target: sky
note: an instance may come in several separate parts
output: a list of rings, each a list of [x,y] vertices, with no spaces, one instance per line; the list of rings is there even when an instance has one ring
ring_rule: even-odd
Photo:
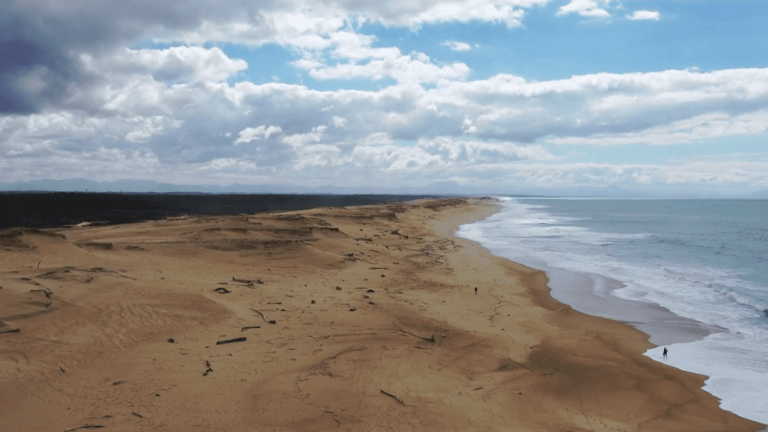
[[[0,4],[0,183],[77,179],[105,182],[127,179],[186,185],[292,185],[298,187],[352,187],[369,192],[443,184],[481,192],[579,191],[613,189],[641,192],[741,196],[768,188],[768,1],[750,0],[465,0],[415,0],[311,2],[302,0],[210,1],[3,0]]]

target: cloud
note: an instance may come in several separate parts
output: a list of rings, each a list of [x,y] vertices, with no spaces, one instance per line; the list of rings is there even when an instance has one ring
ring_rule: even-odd
[[[101,104],[96,117],[80,110],[0,117],[0,150],[4,178],[23,178],[36,172],[31,161],[42,167],[59,167],[59,159],[72,163],[60,173],[86,172],[103,179],[110,178],[109,160],[93,156],[78,162],[79,155],[110,151],[124,156],[117,161],[155,179],[167,171],[178,173],[167,181],[193,183],[201,176],[213,182],[251,182],[271,176],[299,182],[314,175],[344,183],[342,175],[358,179],[360,185],[388,182],[392,173],[407,172],[423,183],[449,177],[495,178],[543,184],[569,178],[599,182],[610,180],[607,167],[574,170],[558,164],[553,148],[569,145],[655,145],[693,143],[730,136],[753,136],[768,132],[768,69],[735,69],[710,72],[675,70],[647,73],[582,75],[563,80],[533,82],[508,74],[468,82],[444,81],[429,89],[405,83],[371,91],[349,90],[322,91],[284,83],[216,82],[183,84],[158,81],[143,69],[132,72],[105,72],[106,87],[91,89]],[[638,177],[661,181],[658,174],[650,178],[640,169],[631,171]],[[155,162],[144,168],[132,154]],[[530,163],[540,167],[540,172],[527,172]],[[626,168],[618,179],[629,181]],[[333,172],[309,172],[333,167]],[[225,159],[242,163],[225,164]],[[258,146],[242,145],[258,141]]]
[[[306,145],[310,143],[315,143],[320,142],[323,136],[323,133],[327,130],[327,126],[322,125],[311,128],[313,129],[310,132],[283,136],[282,142],[290,146],[295,147],[301,147]]]
[[[238,72],[247,69],[248,65],[245,61],[238,59],[231,59],[217,47],[210,48],[178,46],[165,49],[150,49],[134,50],[126,49],[123,53],[117,54],[113,60],[115,64],[110,66],[115,72],[120,70],[136,72],[147,71],[158,81],[185,82],[217,82],[224,81]]]
[[[453,51],[467,51],[472,49],[472,47],[468,44],[464,42],[454,41],[447,41],[441,44],[442,45],[447,46]]]
[[[377,80],[390,78],[402,83],[432,83],[446,79],[464,79],[471,71],[465,63],[455,63],[443,65],[437,65],[431,62],[429,57],[420,53],[416,53],[409,55],[401,55],[397,49],[392,55],[379,59],[372,59],[362,64],[354,63],[341,63],[331,66],[320,64],[311,64],[303,62],[295,62],[295,66],[308,69],[309,75],[317,80],[367,78]]]
[[[454,0],[435,2],[423,0],[415,1],[400,1],[388,2],[385,7],[367,7],[364,15],[368,20],[381,22],[386,25],[396,25],[414,27],[418,27],[425,24],[431,24],[451,22],[487,22],[504,24],[508,27],[516,27],[522,25],[521,21],[525,14],[523,8],[527,8],[548,3],[551,0],[481,0],[469,2]],[[354,11],[355,7],[349,8]]]
[[[575,14],[586,17],[601,18],[610,17],[610,13],[606,10],[600,7],[600,3],[607,5],[612,0],[571,0],[570,3],[559,8],[557,14],[558,16],[562,15]]]
[[[706,114],[637,132],[610,134],[599,134],[587,137],[572,137],[547,139],[547,142],[560,145],[620,146],[621,145],[646,144],[654,146],[683,144],[699,142],[715,138],[746,136],[753,136],[768,133],[768,109],[740,115],[730,115],[722,113],[714,113]]]
[[[443,62],[420,52],[404,52],[364,33],[365,24],[417,28],[432,23],[484,22],[513,27],[521,26],[527,10],[549,0],[395,1],[374,3],[358,0],[314,4],[298,0],[249,2],[233,0],[225,7],[206,1],[185,2],[70,0],[65,8],[53,0],[0,2],[0,167],[0,180],[36,179],[53,172],[60,178],[87,176],[106,181],[120,175],[180,183],[275,182],[383,185],[406,186],[450,179],[502,185],[675,184],[766,184],[766,161],[676,160],[674,165],[604,164],[570,164],[562,154],[576,146],[620,146],[695,145],[716,138],[755,136],[768,133],[768,69],[680,70],[620,74],[602,73],[579,75],[560,80],[532,81],[506,73],[475,80],[468,64]],[[382,87],[372,90],[316,90],[305,85],[249,82],[247,61],[226,55],[228,44],[280,44],[295,56],[294,68],[316,80],[376,79]],[[559,8],[557,14],[600,18],[610,16],[610,1],[573,0]],[[659,19],[657,11],[635,11],[628,19]],[[466,42],[449,41],[444,44],[454,50],[470,48]]]
[[[604,134],[612,136],[617,134],[640,133],[710,113],[724,113],[734,119],[742,114],[762,112],[761,104],[768,104],[768,69],[734,69],[705,73],[673,70],[660,72],[623,74],[593,74],[573,77],[569,79],[541,82],[528,82],[516,76],[500,75],[481,81],[441,83],[423,99],[449,112],[452,105],[462,107],[462,117],[456,121],[473,127],[473,135],[482,138],[529,142],[547,137],[553,138],[566,137],[573,139]]]
[[[399,82],[422,83],[436,82],[443,79],[464,79],[469,73],[469,68],[466,64],[458,63],[443,65],[434,64],[429,57],[422,53],[415,52],[404,56],[397,47],[373,48],[374,37],[346,31],[340,31],[330,36],[328,50],[332,58],[339,60],[334,65],[323,60],[323,51],[306,51],[303,58],[292,63],[295,67],[309,71],[310,76],[318,80],[366,78],[376,80],[393,79]]]
[[[632,20],[660,20],[660,14],[658,11],[644,10],[635,10],[631,15],[627,15],[627,19]]]
[[[416,145],[433,155],[440,155],[442,161],[447,164],[463,164],[498,163],[525,160],[553,160],[554,156],[539,145],[522,146],[507,142],[490,142],[455,140],[449,137],[435,137],[437,138],[420,140]]]
[[[19,0],[0,1],[0,72],[0,114],[7,113],[29,114],[39,112],[46,107],[66,103],[79,88],[91,85],[100,78],[88,71],[83,62],[83,53],[97,58],[129,41],[135,41],[147,32],[162,28],[168,33],[199,26],[199,16],[225,19],[228,10],[203,2],[193,1],[182,3],[141,0],[133,2],[121,2],[73,0],[63,5],[58,2],[46,0],[31,2]]]
[[[262,125],[256,128],[248,127],[240,131],[238,139],[234,141],[235,145],[244,144],[259,140],[262,138],[268,138],[271,136],[282,132],[281,126],[268,126]]]
[[[768,161],[764,157],[760,160],[750,161],[725,161],[692,159],[677,161],[674,165],[644,164],[609,164],[585,163],[541,164],[537,163],[521,165],[504,169],[508,177],[503,181],[508,184],[523,183],[530,186],[543,187],[590,187],[595,185],[637,188],[654,184],[657,188],[686,186],[697,188],[706,187],[712,190],[724,190],[737,191],[747,185],[758,187],[768,184]]]
[[[333,116],[332,118],[332,122],[335,128],[342,128],[346,126],[347,122],[345,118],[337,116]]]

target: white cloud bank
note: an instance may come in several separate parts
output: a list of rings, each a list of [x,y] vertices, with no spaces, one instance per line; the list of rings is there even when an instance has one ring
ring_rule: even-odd
[[[516,76],[500,75],[477,81],[443,81],[431,90],[408,82],[374,91],[316,91],[303,86],[272,83],[259,85],[244,81],[230,84],[220,81],[216,71],[206,83],[157,82],[152,68],[142,61],[141,67],[129,74],[122,65],[104,73],[108,79],[81,96],[94,97],[89,103],[104,115],[95,118],[80,110],[0,118],[0,169],[15,181],[41,176],[38,165],[65,178],[85,173],[107,181],[127,172],[160,180],[182,182],[247,182],[262,178],[312,184],[317,175],[334,184],[379,185],[424,184],[447,178],[470,178],[479,183],[539,186],[595,184],[729,184],[748,181],[752,186],[767,184],[768,160],[739,165],[706,161],[674,167],[627,165],[570,164],[553,151],[560,146],[693,145],[713,138],[765,134],[768,128],[768,69],[735,69],[704,73],[685,69],[650,73],[582,75],[563,80],[530,82]],[[190,57],[188,70],[196,70],[197,57]],[[165,62],[156,62],[154,68],[165,68]],[[112,169],[116,160],[124,169]]]
[[[18,115],[0,115],[0,181],[82,177],[105,180],[129,177],[180,183],[288,183],[314,185],[320,179],[328,184],[366,186],[411,186],[449,179],[501,187],[587,185],[719,185],[768,187],[768,160],[749,156],[749,161],[686,160],[664,165],[568,163],[567,150],[573,146],[696,145],[714,138],[768,134],[768,69],[752,68],[713,71],[677,70],[623,74],[599,73],[537,83],[506,73],[472,81],[468,64],[444,63],[417,52],[403,53],[398,47],[376,46],[376,37],[355,31],[362,21],[417,28],[428,23],[481,21],[519,27],[526,8],[548,3],[534,0],[429,2],[417,0],[376,3],[349,0],[338,4],[297,7],[295,2],[265,2],[249,14],[218,15],[214,10],[189,24],[161,27],[154,40],[170,43],[188,42],[193,45],[153,49],[101,48],[85,49],[77,56],[85,82],[73,82],[44,109]],[[318,80],[391,80],[394,84],[375,90],[315,90],[303,85],[248,82],[240,74],[259,65],[230,56],[210,43],[225,41],[256,46],[273,42],[294,50],[299,57],[293,65]],[[559,8],[557,14],[607,18],[610,0],[574,0]],[[451,49],[464,49],[460,42],[448,42]]]

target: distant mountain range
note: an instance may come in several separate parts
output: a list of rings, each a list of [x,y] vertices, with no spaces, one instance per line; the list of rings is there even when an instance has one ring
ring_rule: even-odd
[[[0,183],[0,191],[95,192],[155,193],[256,194],[335,194],[344,195],[369,194],[474,196],[479,195],[506,196],[550,196],[573,197],[628,198],[747,198],[768,199],[768,189],[750,193],[712,194],[709,190],[706,194],[694,189],[673,188],[662,190],[652,190],[627,188],[614,186],[582,188],[544,188],[522,187],[511,190],[503,187],[462,185],[452,182],[440,182],[418,187],[375,187],[333,186],[329,185],[312,187],[292,185],[249,185],[243,184],[223,185],[181,185],[143,180],[122,180],[103,182],[85,179],[54,180],[46,179],[26,182]]]

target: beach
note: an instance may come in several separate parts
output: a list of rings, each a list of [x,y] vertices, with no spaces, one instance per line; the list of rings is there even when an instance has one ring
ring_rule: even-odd
[[[476,242],[454,236],[460,225],[487,218],[500,209],[495,199],[423,200],[403,203],[210,217],[176,217],[156,221],[104,226],[78,226],[53,230],[7,229],[0,232],[0,431],[51,431],[103,426],[103,430],[214,431],[432,430],[599,431],[759,431],[766,427],[718,408],[718,399],[702,389],[705,377],[676,369],[643,355],[653,347],[646,334],[624,323],[584,314],[550,297],[546,273],[494,256]]]

